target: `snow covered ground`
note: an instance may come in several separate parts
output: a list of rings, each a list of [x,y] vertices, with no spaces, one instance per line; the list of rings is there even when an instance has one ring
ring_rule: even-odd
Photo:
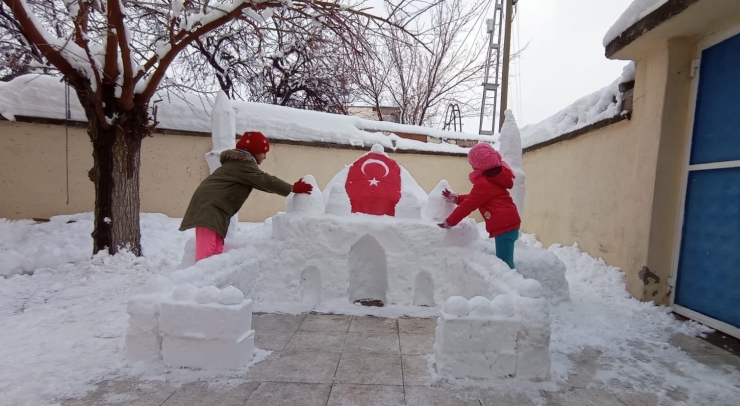
[[[17,275],[0,281],[0,394],[0,405],[52,405],[57,397],[82,396],[102,380],[133,377],[150,380],[165,380],[174,384],[201,379],[238,383],[245,372],[201,372],[129,365],[125,358],[124,340],[127,326],[126,304],[132,293],[140,290],[152,275],[169,275],[179,266],[186,241],[193,232],[178,232],[179,221],[160,214],[142,214],[142,241],[145,257],[137,258],[127,254],[89,256],[91,248],[92,214],[54,217],[49,223],[0,221],[0,266],[7,267],[10,261],[33,275]],[[622,276],[619,271],[579,251],[577,247],[550,247],[566,265],[572,300],[559,305],[552,310],[552,382],[535,384],[511,381],[482,383],[501,390],[535,395],[538,388],[563,385],[575,368],[572,358],[587,348],[599,349],[602,358],[610,360],[610,368],[599,371],[594,378],[610,388],[631,388],[637,391],[654,393],[666,401],[672,389],[682,388],[688,405],[733,404],[740,394],[740,372],[714,369],[695,361],[685,352],[668,343],[675,332],[696,335],[708,330],[696,324],[676,322],[667,309],[631,299],[625,290]],[[240,223],[232,244],[244,245],[253,239],[270,236],[269,223],[263,224]],[[527,245],[538,245],[534,236],[524,236]],[[260,351],[257,360],[267,355]],[[465,386],[471,382],[451,383]]]

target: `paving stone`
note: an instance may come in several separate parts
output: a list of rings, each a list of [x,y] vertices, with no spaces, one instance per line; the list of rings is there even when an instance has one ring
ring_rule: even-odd
[[[302,331],[327,332],[348,332],[352,320],[352,316],[338,315],[308,314],[298,329]]]
[[[690,355],[694,356],[701,355],[726,355],[730,353],[714,345],[710,344],[699,338],[681,334],[674,334],[669,341],[670,344],[681,349]]]
[[[244,406],[291,406],[295,405],[306,406],[325,406],[329,398],[331,390],[331,385],[324,384],[289,383],[273,382],[264,382],[259,385]]]
[[[253,382],[246,383],[232,388],[217,386],[212,386],[205,382],[194,382],[183,385],[161,406],[242,406],[259,385],[259,383]]]
[[[340,383],[370,385],[402,385],[403,381],[400,355],[365,353],[343,353],[333,382]]]
[[[624,403],[617,397],[601,389],[575,388],[566,392],[546,392],[547,406],[624,406]]]
[[[434,334],[437,324],[437,318],[398,318],[399,333],[422,334]]]
[[[286,350],[305,351],[334,352],[342,352],[345,343],[346,333],[318,332],[298,331],[293,336],[285,348]]]
[[[404,388],[400,386],[374,385],[340,385],[338,384],[333,386],[327,406],[404,406]]]
[[[425,356],[417,355],[402,355],[402,364],[404,385],[412,385],[423,386],[431,384],[434,379],[430,373],[427,359]]]
[[[274,353],[265,360],[253,366],[246,375],[246,379],[263,382],[267,381],[278,382],[317,383],[331,383],[338,365],[341,353],[285,351]]]
[[[639,393],[623,392],[616,395],[625,405],[630,406],[658,406],[659,404],[658,395],[651,393]]]
[[[484,391],[481,395],[481,406],[532,406],[541,405],[544,399],[539,399],[535,400],[526,398],[522,396],[515,396],[496,393],[489,391]],[[547,405],[551,405],[548,402]]]
[[[347,353],[357,352],[372,353],[381,353],[400,354],[399,338],[397,334],[360,333],[351,332],[347,334],[344,352]]]
[[[405,398],[407,406],[481,406],[478,397],[475,393],[460,390],[453,390],[438,388],[434,388],[419,386],[405,386]]]
[[[435,334],[408,334],[401,332],[400,336],[401,354],[425,354],[432,353],[435,340]]]
[[[734,370],[740,373],[740,357],[734,356],[736,355],[705,355],[693,356],[692,358],[698,362],[716,369],[724,370],[729,372]]]
[[[263,350],[274,351],[283,351],[294,334],[294,332],[284,331],[278,331],[256,330],[255,333],[255,347]]]
[[[63,406],[86,406],[114,404],[124,404],[128,406],[160,406],[176,392],[176,388],[162,382],[150,381],[126,380],[118,380],[114,381],[104,381],[100,383],[95,391],[89,393],[84,397],[76,399],[64,399],[60,401]]]
[[[383,333],[389,334],[394,333],[398,333],[398,322],[394,319],[371,317],[353,317],[350,327],[349,332],[360,332]]]
[[[296,316],[292,315],[274,314],[263,314],[255,320],[252,328],[257,331],[271,331],[296,332],[305,318],[305,315],[300,315]]]

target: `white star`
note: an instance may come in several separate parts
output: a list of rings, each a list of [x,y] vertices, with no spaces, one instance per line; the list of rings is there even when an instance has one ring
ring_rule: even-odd
[[[370,186],[378,186],[379,182],[376,178],[373,178],[373,179],[368,182],[370,182]]]

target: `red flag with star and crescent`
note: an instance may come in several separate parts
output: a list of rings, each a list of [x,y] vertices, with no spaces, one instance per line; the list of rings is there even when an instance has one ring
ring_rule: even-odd
[[[395,209],[401,197],[401,168],[396,162],[385,155],[371,152],[354,162],[350,167],[345,187],[350,200],[352,213],[362,213],[374,215],[382,215],[395,216]]]

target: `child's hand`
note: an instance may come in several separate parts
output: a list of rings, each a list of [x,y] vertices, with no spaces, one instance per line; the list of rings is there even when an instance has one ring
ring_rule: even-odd
[[[301,179],[295,183],[292,187],[292,192],[296,194],[309,194],[311,193],[313,189],[312,185],[308,184],[303,181],[303,179]]]
[[[449,229],[451,228],[447,223],[446,221],[442,223],[438,223],[438,226],[441,228],[445,229]]]
[[[445,189],[442,193],[443,196],[447,202],[452,203],[457,203],[458,197],[459,195],[456,193],[454,193],[447,189]]]

